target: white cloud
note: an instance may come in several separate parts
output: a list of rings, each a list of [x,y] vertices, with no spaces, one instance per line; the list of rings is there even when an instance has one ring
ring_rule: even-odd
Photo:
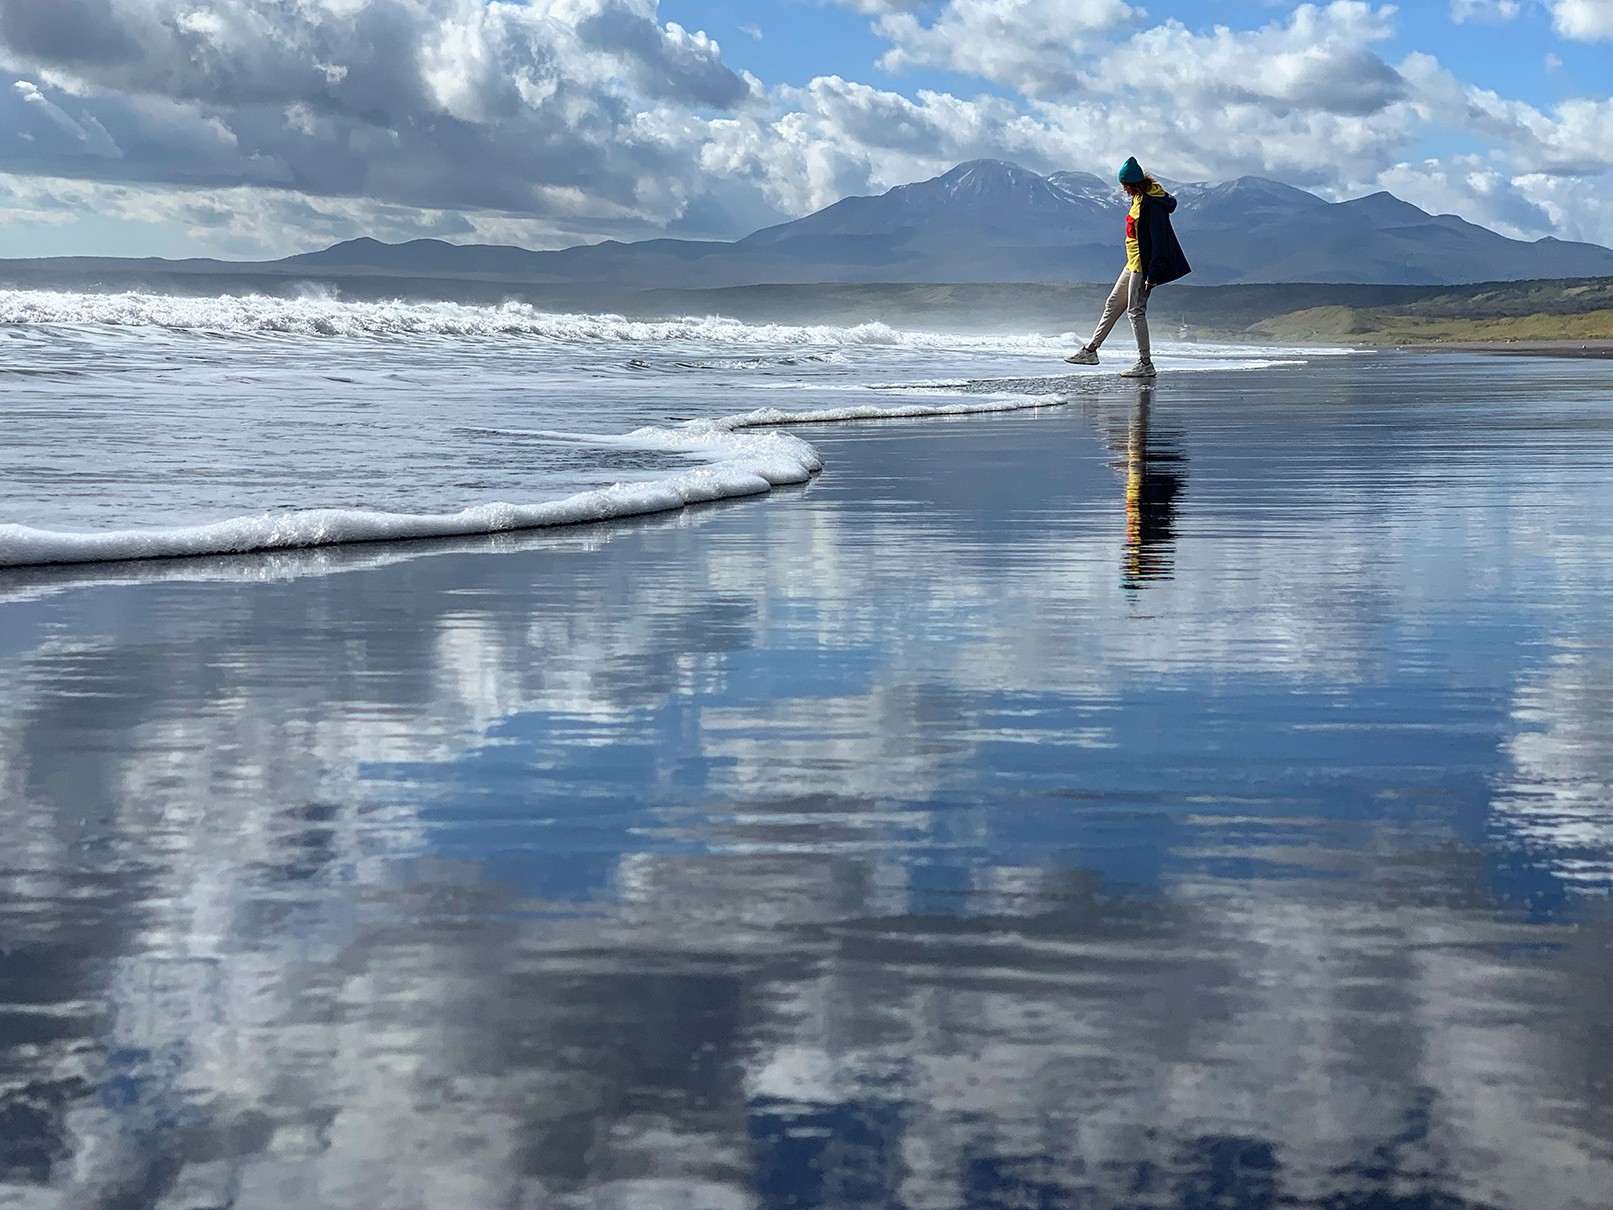
[[[1613,40],[1613,0],[1551,0],[1550,6],[1554,27],[1563,37],[1581,41]]]
[[[654,0],[542,0],[526,5],[487,0],[314,0],[268,5],[252,0],[218,0],[176,8],[167,0],[0,0],[0,63],[35,89],[23,103],[55,105],[59,127],[67,97],[88,116],[69,121],[125,151],[118,178],[179,185],[273,184],[310,196],[357,196],[416,207],[503,210],[549,216],[553,189],[581,189],[601,204],[657,224],[673,220],[701,186],[694,168],[699,126],[644,119],[664,108],[686,113],[748,104],[754,85],[722,64],[719,46],[705,34],[657,22]],[[82,165],[82,148],[54,147],[0,134],[0,167],[105,176]]]
[[[1547,112],[1462,83],[1426,54],[1391,67],[1375,51],[1393,34],[1393,10],[1356,3],[1299,6],[1285,19],[1252,31],[1218,27],[1198,33],[1174,21],[1137,31],[1087,61],[1076,95],[1062,100],[1043,95],[1023,107],[994,96],[969,99],[922,91],[915,100],[831,76],[777,96],[783,114],[749,115],[716,124],[702,162],[707,171],[753,180],[785,213],[802,214],[851,193],[872,192],[943,171],[962,159],[983,156],[1011,159],[1037,169],[1076,167],[1108,171],[1129,153],[1178,179],[1220,179],[1245,174],[1275,176],[1338,198],[1388,188],[1435,212],[1453,212],[1522,239],[1553,233],[1572,238],[1613,239],[1580,172],[1598,173],[1613,144],[1609,102],[1569,100]],[[1406,155],[1429,130],[1468,132],[1495,149],[1492,155],[1409,160]],[[1032,43],[1004,38],[1000,55],[1019,54]],[[1537,183],[1546,175],[1562,184],[1549,192]],[[1567,217],[1574,197],[1583,199],[1572,222]]]
[[[1610,237],[1596,194],[1613,158],[1613,98],[1588,96],[1542,108],[1464,83],[1426,53],[1389,65],[1380,52],[1395,33],[1395,9],[1352,0],[1300,5],[1257,29],[1158,22],[1121,0],[833,0],[866,14],[885,43],[884,69],[941,68],[993,83],[998,95],[890,91],[831,74],[800,88],[775,88],[726,66],[712,38],[660,19],[655,0],[92,0],[0,0],[0,148],[0,171],[57,183],[78,178],[114,213],[161,212],[212,250],[261,244],[263,254],[348,233],[506,238],[543,247],[605,236],[734,235],[787,214],[939,173],[968,157],[1002,157],[1035,169],[1111,169],[1128,154],[1179,180],[1268,174],[1337,197],[1385,187],[1509,232]],[[1552,0],[1551,13],[1564,36],[1592,39],[1613,31],[1613,0]],[[1477,140],[1485,154],[1418,158],[1418,143],[1444,131]],[[1517,0],[1454,0],[1453,19],[1514,17]],[[49,201],[17,201],[10,214],[57,215]]]
[[[1465,131],[1478,137],[1519,171],[1583,176],[1599,174],[1613,167],[1613,99],[1571,98],[1544,112],[1527,103],[1503,98],[1496,92],[1460,82],[1429,55],[1413,54],[1400,66],[1403,75],[1413,87],[1416,106],[1429,124]]]
[[[804,105],[821,145],[839,149],[839,163],[854,162],[858,179],[871,183],[892,177],[893,142],[905,134],[953,150],[1019,160],[1031,167],[1110,167],[1133,152],[1169,175],[1191,179],[1265,172],[1316,187],[1375,178],[1413,141],[1418,115],[1409,103],[1407,83],[1371,49],[1390,34],[1388,12],[1345,2],[1324,7],[1301,6],[1288,19],[1251,32],[1223,28],[1198,34],[1173,21],[1144,30],[1107,47],[1084,66],[1077,95],[1064,100],[1045,95],[1031,104],[1031,116],[1012,108],[1006,117],[993,117],[994,99],[945,103],[926,93],[925,115],[968,113],[969,120],[947,124],[948,132],[967,131],[968,137],[943,141],[924,133],[926,123],[889,93],[876,105],[847,107],[849,85],[837,81],[835,105],[814,84],[814,105]]]
[[[914,10],[924,7],[928,0],[830,0],[830,2],[870,15],[883,15]]]
[[[1122,0],[949,0],[931,24],[925,25],[911,12],[886,12],[875,26],[894,46],[880,59],[880,67],[895,72],[912,65],[939,66],[1014,87],[1027,96],[1057,95],[1079,87],[1080,58],[1095,45],[1094,37],[1127,25],[1138,13]]]
[[[1277,114],[1310,111],[1357,116],[1378,112],[1406,94],[1401,77],[1370,48],[1392,36],[1392,9],[1341,0],[1326,6],[1300,5],[1285,23],[1274,23],[1256,31],[1236,31],[1221,25],[1208,34],[1195,34],[1175,20],[1139,33],[1095,63],[1087,82],[1095,91],[1164,93],[1185,110],[1202,105],[1249,105]]]
[[[1613,246],[1613,171],[1584,178],[1538,173],[1526,173],[1513,178],[1512,185],[1519,195],[1538,207],[1550,220],[1552,233],[1564,238],[1582,240]]]
[[[19,80],[12,85],[15,96],[26,107],[42,117],[58,132],[67,135],[68,145],[64,150],[70,155],[73,151],[115,159],[122,158],[122,151],[94,117],[85,112],[80,121],[75,121],[60,107],[51,101],[31,81]],[[20,132],[31,142],[36,142],[38,136],[32,132]]]
[[[780,90],[781,114],[714,120],[700,163],[708,172],[754,182],[771,203],[787,214],[803,214],[851,194],[877,191],[942,172],[964,159],[987,157],[1013,158],[1036,168],[1063,165],[1060,134],[1022,113],[1008,100],[986,96],[972,100],[921,90],[916,100],[835,77],[819,77],[804,88]]]
[[[1442,160],[1432,159],[1419,162],[1398,164],[1379,176],[1373,184],[1434,214],[1455,213],[1515,239],[1537,239],[1555,230],[1552,219],[1545,210],[1518,191],[1512,177],[1478,155],[1461,155]]]
[[[1451,19],[1458,24],[1474,21],[1502,23],[1515,19],[1521,11],[1519,0],[1451,0]]]
[[[457,242],[511,243],[537,249],[573,246],[603,228],[647,236],[653,230],[638,220],[603,212],[599,201],[580,191],[544,199],[562,217],[546,218],[511,212],[423,208],[358,197],[325,197],[248,185],[209,188],[114,182],[0,172],[0,230],[42,225],[58,230],[86,224],[167,232],[158,241],[185,238],[190,254],[253,259],[302,253],[362,234],[393,242],[432,237]],[[162,248],[142,243],[134,254],[161,254]],[[61,251],[62,237],[52,238],[52,252]]]

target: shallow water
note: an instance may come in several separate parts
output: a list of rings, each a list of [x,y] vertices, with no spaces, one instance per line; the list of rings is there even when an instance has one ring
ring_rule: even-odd
[[[1613,635],[1606,604],[1613,588],[1613,366],[1376,354],[1285,369],[1182,375],[1148,390],[1095,380],[1066,406],[1011,414],[805,427],[828,469],[808,486],[639,522],[485,539],[0,574],[0,954],[0,1205],[215,1207],[1328,1207],[1606,1207],[1613,1178]]]
[[[876,322],[846,328],[755,325],[714,318],[654,322],[442,303],[355,303],[318,295],[295,300],[0,290],[0,566],[249,550],[347,540],[474,533],[655,511],[805,480],[817,467],[808,449],[778,432],[744,432],[783,413],[1025,407],[1025,383],[994,386],[991,379],[1050,364],[1074,345],[1074,337],[950,336],[897,331]],[[1187,344],[1171,350],[1171,373],[1270,366],[1293,351]]]

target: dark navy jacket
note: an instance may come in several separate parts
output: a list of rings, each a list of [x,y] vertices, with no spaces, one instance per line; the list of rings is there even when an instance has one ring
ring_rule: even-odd
[[[1146,283],[1158,285],[1177,280],[1192,271],[1172,228],[1169,215],[1176,209],[1177,202],[1173,195],[1166,194],[1160,197],[1144,195],[1137,230],[1139,253]]]

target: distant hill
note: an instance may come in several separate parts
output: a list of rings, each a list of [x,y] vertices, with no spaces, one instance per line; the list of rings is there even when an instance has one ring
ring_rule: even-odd
[[[265,294],[301,298],[312,286],[351,301],[449,301],[486,306],[518,301],[546,311],[609,311],[644,320],[715,315],[756,322],[855,324],[874,321],[915,329],[954,332],[1085,331],[1109,290],[1108,284],[1071,282],[941,283],[786,283],[707,288],[648,288],[590,283],[538,284],[523,275],[486,272],[412,273],[378,268],[120,258],[37,258],[0,261],[0,288],[102,291],[134,290],[188,296]],[[1316,283],[1173,285],[1152,303],[1159,335],[1190,339],[1339,344],[1416,344],[1461,341],[1508,341],[1516,351],[1529,351],[1531,342],[1613,342],[1613,281],[1613,276],[1443,285]]]
[[[774,283],[1106,281],[1117,272],[1123,195],[1107,181],[1083,172],[1061,172],[1045,177],[1008,162],[977,159],[927,181],[897,187],[875,197],[850,197],[800,219],[758,231],[733,243],[659,239],[629,244],[612,241],[553,252],[419,240],[394,246],[363,238],[276,263],[286,268],[362,270],[395,274],[500,276],[538,284],[690,289]],[[1174,223],[1195,269],[1195,284],[1290,282],[1431,285],[1613,275],[1613,249],[1553,239],[1520,242],[1451,215],[1434,216],[1385,192],[1337,204],[1264,177],[1242,177],[1230,182],[1174,186],[1180,205]]]
[[[1153,300],[1157,336],[1193,339],[1362,345],[1411,345],[1458,341],[1592,341],[1613,339],[1613,277],[1442,286],[1304,283],[1170,287]],[[638,317],[713,313],[753,321],[844,324],[876,320],[902,327],[948,331],[1080,331],[1083,335],[1107,291],[1107,286],[1065,283],[870,284],[769,285],[700,290],[640,291],[623,309]]]

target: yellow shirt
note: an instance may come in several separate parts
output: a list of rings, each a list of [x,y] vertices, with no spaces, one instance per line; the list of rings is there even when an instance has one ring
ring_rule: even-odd
[[[1142,273],[1144,268],[1141,262],[1139,242],[1137,236],[1137,223],[1141,215],[1142,197],[1138,196],[1133,199],[1126,221],[1126,237],[1127,267],[1132,272]],[[1166,195],[1163,187],[1156,183],[1150,189],[1148,195],[1155,197]]]

